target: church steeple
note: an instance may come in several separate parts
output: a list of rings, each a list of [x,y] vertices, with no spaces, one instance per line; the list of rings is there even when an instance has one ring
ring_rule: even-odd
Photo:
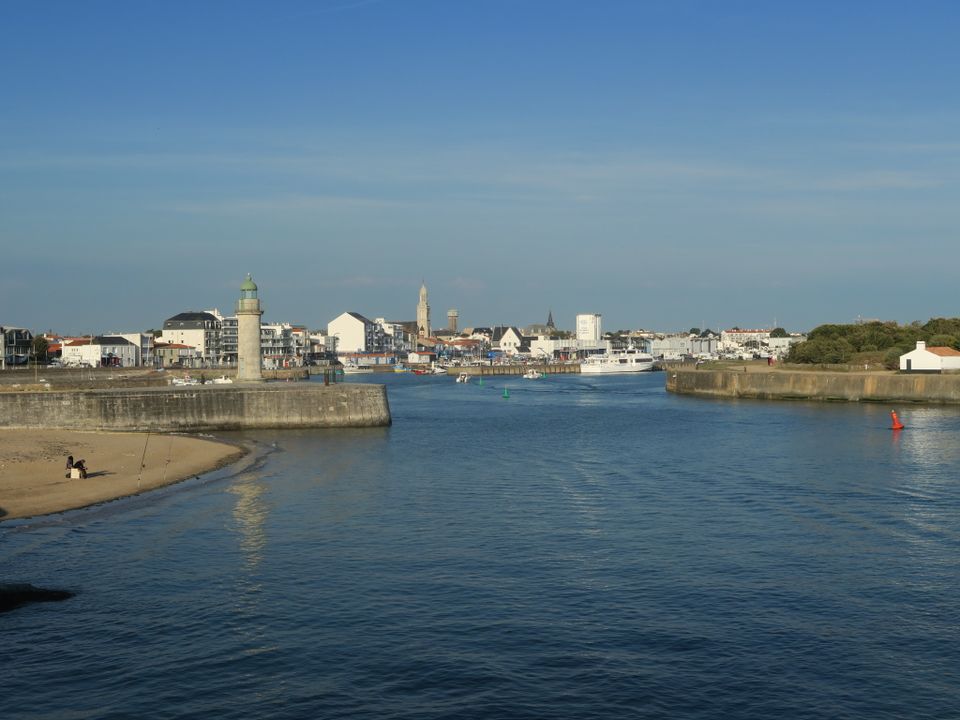
[[[555,326],[552,314],[552,309],[548,311],[548,318],[546,324],[547,328],[554,330]]]
[[[428,303],[428,290],[423,280],[419,294],[419,302],[417,306],[417,333],[419,337],[427,337],[431,336],[430,317],[430,307]]]

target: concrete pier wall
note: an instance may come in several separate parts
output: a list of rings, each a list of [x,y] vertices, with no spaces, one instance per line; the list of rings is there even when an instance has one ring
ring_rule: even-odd
[[[386,426],[392,422],[385,387],[381,385],[324,385],[309,383],[267,384],[247,386],[212,385],[159,388],[90,390],[86,391],[0,393],[0,427],[157,432],[170,431],[203,431],[269,428],[318,428]]]
[[[907,402],[945,404],[960,404],[960,375],[804,372],[775,371],[771,372],[739,372],[731,370],[699,370],[668,367],[666,373],[666,388],[669,392],[716,397],[771,399],[798,399],[832,401]]]

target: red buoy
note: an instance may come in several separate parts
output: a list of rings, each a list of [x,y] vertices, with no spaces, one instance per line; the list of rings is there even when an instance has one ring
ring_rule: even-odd
[[[901,423],[895,411],[891,410],[892,427],[891,429],[895,430],[899,430],[904,429],[905,426]]]

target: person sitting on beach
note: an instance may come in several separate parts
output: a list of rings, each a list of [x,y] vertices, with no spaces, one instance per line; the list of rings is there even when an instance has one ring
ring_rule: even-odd
[[[80,474],[80,478],[83,479],[87,477],[87,471],[85,465],[84,459],[80,459],[73,463],[73,468],[77,469]]]
[[[74,466],[73,455],[68,455],[66,462],[66,473],[65,477],[69,479],[71,474],[71,471]]]

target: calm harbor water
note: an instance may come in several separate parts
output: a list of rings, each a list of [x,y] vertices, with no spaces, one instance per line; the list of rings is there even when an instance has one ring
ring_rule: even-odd
[[[356,380],[388,382],[394,425],[387,430],[250,433],[266,453],[254,468],[237,474],[223,472],[151,495],[61,516],[0,525],[0,578],[78,590],[72,601],[29,606],[0,616],[2,705],[5,718],[941,718],[960,717],[960,411],[940,408],[897,407],[908,430],[891,433],[888,406],[711,401],[666,395],[662,373],[620,378],[559,376],[536,381],[501,379],[458,386],[452,379],[400,375]]]

